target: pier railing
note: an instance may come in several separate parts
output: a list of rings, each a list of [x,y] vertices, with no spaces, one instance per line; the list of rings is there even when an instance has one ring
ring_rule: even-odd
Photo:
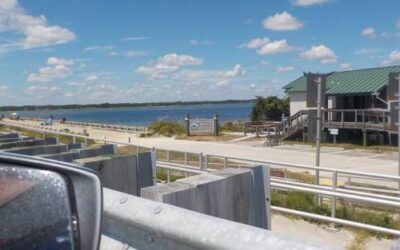
[[[338,224],[392,235],[400,237],[400,230],[399,230],[337,218],[336,214],[337,204],[338,201],[343,201],[372,206],[380,210],[395,211],[400,211],[400,176],[396,176],[364,172],[297,164],[293,164],[282,162],[268,161],[229,155],[222,155],[206,154],[202,152],[195,152],[172,150],[168,148],[141,146],[131,142],[113,141],[106,138],[97,138],[81,135],[47,130],[23,125],[0,122],[0,124],[18,127],[38,132],[42,132],[45,137],[47,133],[58,135],[70,136],[73,138],[82,138],[85,140],[89,139],[124,146],[131,146],[136,147],[136,152],[153,151],[156,156],[156,164],[158,168],[164,169],[167,173],[167,181],[170,181],[173,173],[181,172],[187,175],[195,175],[230,167],[258,165],[266,165],[270,166],[272,171],[281,171],[281,175],[277,176],[272,173],[271,188],[274,190],[294,191],[315,194],[322,199],[325,204],[330,202],[331,212],[330,217],[318,214],[275,206],[271,206],[273,211],[309,218],[334,224]],[[321,174],[321,179],[325,180],[324,182],[320,181],[321,185],[316,185],[317,181],[309,182],[287,175],[290,173],[306,174],[315,178],[312,173],[318,170]],[[173,159],[172,155],[181,155]]]

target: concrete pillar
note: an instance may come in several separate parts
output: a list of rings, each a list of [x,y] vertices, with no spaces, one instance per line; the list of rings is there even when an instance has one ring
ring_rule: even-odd
[[[148,199],[170,204],[191,210],[210,215],[247,224],[261,228],[270,229],[270,205],[269,182],[269,168],[264,166],[258,166],[253,168],[228,168],[224,170],[207,174],[199,175],[177,180],[178,181],[145,188],[142,189],[142,197]]]
[[[367,130],[363,130],[363,146],[366,147],[367,145]]]
[[[185,118],[184,121],[185,119],[186,135],[189,136],[190,136],[190,117],[189,113],[187,113]]]
[[[213,118],[214,122],[214,136],[218,136],[219,134],[218,121],[218,117],[216,113]]]

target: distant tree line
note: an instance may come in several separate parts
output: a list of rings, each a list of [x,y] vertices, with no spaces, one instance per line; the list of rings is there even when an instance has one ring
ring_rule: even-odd
[[[138,103],[112,103],[90,104],[78,104],[56,105],[35,105],[13,106],[4,106],[0,107],[0,111],[23,111],[44,110],[67,109],[77,109],[100,108],[112,108],[135,107],[158,106],[188,105],[193,105],[216,104],[229,104],[246,103],[250,103],[254,102],[254,98],[249,100],[233,100],[211,101],[187,101],[165,102]]]
[[[252,108],[251,115],[251,121],[263,121],[267,120],[272,121],[280,121],[283,113],[286,117],[290,114],[289,107],[289,98],[284,98],[282,99],[275,96],[265,97],[257,96]]]

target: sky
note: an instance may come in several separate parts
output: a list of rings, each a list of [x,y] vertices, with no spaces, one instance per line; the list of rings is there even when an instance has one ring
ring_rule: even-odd
[[[250,99],[256,96],[285,95],[281,87],[307,72],[326,72],[400,64],[400,1],[396,0],[191,0],[83,0],[56,1],[52,0],[0,0],[0,105],[28,105],[140,102],[189,101],[239,99]]]

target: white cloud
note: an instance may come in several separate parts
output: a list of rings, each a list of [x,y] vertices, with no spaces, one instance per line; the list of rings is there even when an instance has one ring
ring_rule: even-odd
[[[110,56],[123,56],[129,58],[131,58],[143,56],[147,54],[147,53],[143,51],[139,51],[129,50],[131,51],[126,51],[122,52],[112,51],[107,54]]]
[[[265,60],[262,60],[259,62],[260,64],[265,66],[270,64],[270,62]]]
[[[394,34],[390,32],[384,31],[380,33],[377,33],[375,29],[372,27],[367,27],[361,31],[361,35],[370,39],[380,38],[383,39],[387,39],[393,37]]]
[[[40,68],[39,69],[37,73],[33,73],[29,74],[27,81],[30,82],[46,82],[50,81],[54,79],[60,79],[65,78],[69,75],[70,75],[72,71],[69,66],[73,65],[75,63],[71,60],[64,59],[62,58],[50,57],[47,61],[48,66]]]
[[[400,29],[400,18],[396,23],[396,28]]]
[[[268,43],[271,40],[266,37],[263,38],[255,38],[246,43],[241,44],[239,47],[239,48],[243,48],[254,49],[259,48]]]
[[[355,55],[362,55],[373,54],[378,52],[383,51],[383,49],[377,48],[363,48],[361,49],[360,49],[356,51],[355,50]]]
[[[226,86],[230,84],[234,79],[237,79],[245,75],[245,71],[240,64],[236,64],[232,70],[185,70],[177,73],[173,76],[173,80],[180,82],[188,86],[201,85],[203,88],[212,86],[216,87],[221,86]]]
[[[293,31],[298,30],[304,27],[304,25],[302,22],[298,21],[296,17],[294,17],[290,14],[285,11],[281,13],[278,13],[265,19],[264,18],[263,24],[264,28],[276,31]]]
[[[74,63],[74,61],[72,60],[63,59],[63,58],[50,57],[49,59],[48,57],[47,64],[50,65],[73,65]]]
[[[241,76],[245,74],[245,70],[242,68],[240,64],[235,64],[235,65],[233,69],[234,70],[230,70],[226,72],[225,72],[224,76],[227,78],[235,78]]]
[[[4,85],[0,85],[0,91],[7,91],[9,89],[8,86]]]
[[[371,39],[376,37],[377,36],[374,28],[370,27],[366,28],[361,31],[361,35],[367,37]]]
[[[344,63],[340,64],[340,69],[343,70],[351,70],[352,68],[351,64],[347,63]]]
[[[109,51],[114,49],[115,47],[112,45],[95,45],[91,46],[84,48],[84,52],[90,52],[105,51]]]
[[[391,52],[386,59],[382,61],[382,65],[390,65],[395,63],[400,62],[400,51],[395,50]]]
[[[60,90],[58,87],[52,86],[46,86],[32,85],[34,86],[30,86],[27,90],[26,88],[25,94],[26,93],[30,95],[48,95],[52,93],[56,92]]]
[[[203,45],[213,45],[214,43],[213,41],[203,40],[192,39],[191,41],[190,39],[190,44],[194,46]]]
[[[75,40],[76,36],[73,32],[65,28],[55,25],[49,25],[48,21],[45,16],[42,15],[37,17],[29,15],[18,3],[16,0],[2,0],[0,4],[0,32],[13,32],[18,35],[22,34],[23,38],[20,40],[10,42],[2,45],[3,50],[14,48],[27,49],[38,47],[61,44]]]
[[[295,49],[291,46],[290,46],[286,40],[277,40],[279,41],[275,41],[269,42],[267,43],[257,50],[257,53],[261,55],[268,55],[272,54],[283,53],[291,51],[292,51]]]
[[[292,66],[288,66],[286,67],[279,67],[275,68],[275,72],[279,74],[282,73],[284,73],[289,72],[294,70],[294,67]]]
[[[126,51],[122,54],[125,54],[123,55],[129,58],[132,58],[146,55],[146,52],[142,51],[135,51],[131,50],[133,51]]]
[[[125,41],[136,41],[147,40],[151,38],[142,36],[137,36],[135,37],[127,37],[120,40]]]
[[[318,5],[326,3],[330,1],[331,0],[292,0],[292,4],[295,6],[307,6]]]
[[[150,61],[147,65],[138,67],[135,71],[139,73],[154,78],[164,77],[166,73],[167,74],[177,71],[181,68],[187,66],[193,66],[202,64],[203,60],[202,59],[193,57],[189,55],[180,55],[173,53],[163,56],[154,61]]]
[[[95,75],[92,75],[88,76],[84,79],[87,81],[96,81],[100,78],[99,77]]]
[[[333,51],[329,48],[324,45],[320,45],[318,46],[314,46],[312,47],[308,50],[305,51],[300,55],[304,58],[310,60],[319,60],[323,64],[336,63],[337,61],[337,57]]]

